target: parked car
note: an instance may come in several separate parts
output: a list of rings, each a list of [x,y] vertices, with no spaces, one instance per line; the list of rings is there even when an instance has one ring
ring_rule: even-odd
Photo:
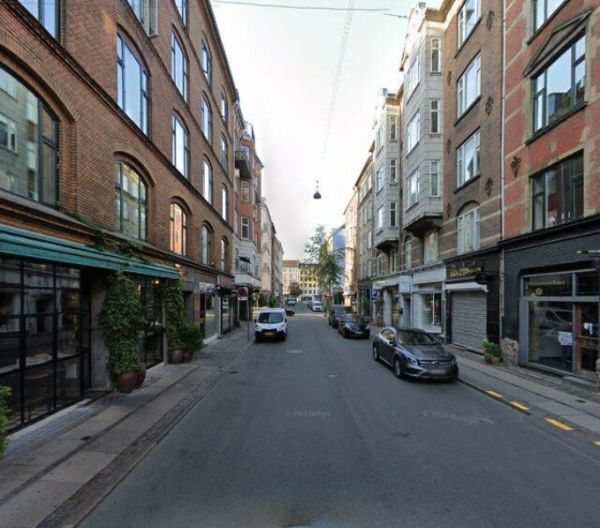
[[[370,327],[367,320],[364,316],[353,314],[345,314],[340,318],[338,326],[338,332],[345,338],[353,337],[368,338],[370,337]]]
[[[310,308],[315,312],[322,312],[322,306],[321,302],[317,301],[312,301],[310,305]]]
[[[374,361],[381,361],[392,367],[397,378],[409,377],[424,378],[454,379],[458,377],[459,370],[455,356],[451,353],[431,334],[419,329],[410,329],[390,327],[385,327],[374,339],[372,352]]]
[[[296,306],[297,302],[297,298],[293,297],[288,297],[286,302],[288,306]]]
[[[339,321],[344,314],[352,314],[352,308],[348,306],[340,305],[334,305],[329,309],[328,324],[334,328],[338,328]]]
[[[275,308],[271,309],[262,309],[255,320],[255,339],[257,342],[268,339],[280,339],[284,341],[286,340],[288,333],[287,314],[284,309]]]

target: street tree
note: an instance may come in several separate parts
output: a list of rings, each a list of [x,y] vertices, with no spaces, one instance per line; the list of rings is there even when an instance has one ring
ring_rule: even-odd
[[[300,297],[302,293],[302,290],[298,282],[291,282],[290,285],[289,289],[289,293],[291,297]]]

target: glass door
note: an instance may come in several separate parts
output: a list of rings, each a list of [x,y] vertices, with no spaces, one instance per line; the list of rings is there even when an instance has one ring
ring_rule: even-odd
[[[573,372],[573,304],[569,302],[541,301],[529,301],[528,361],[534,363],[564,371]]]
[[[577,373],[584,375],[593,375],[596,371],[596,361],[598,360],[599,342],[599,314],[598,303],[576,303],[576,310],[577,319],[576,328],[576,333],[575,352]]]

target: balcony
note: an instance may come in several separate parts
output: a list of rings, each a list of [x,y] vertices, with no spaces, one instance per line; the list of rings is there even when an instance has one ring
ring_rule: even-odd
[[[376,233],[374,238],[374,242],[375,248],[386,253],[390,251],[389,250],[397,248],[399,243],[400,233],[399,228],[390,228],[388,227]]]
[[[409,218],[405,217],[404,229],[415,236],[419,237],[433,230],[438,230],[441,228],[443,217],[442,212],[427,210],[423,209],[413,216]]]
[[[239,171],[241,179],[248,180],[252,180],[253,174],[253,165],[251,157],[251,153],[247,149],[242,147],[242,149],[235,150],[235,166]]]

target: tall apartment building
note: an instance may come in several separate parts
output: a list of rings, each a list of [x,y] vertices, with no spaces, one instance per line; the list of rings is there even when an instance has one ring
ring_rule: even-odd
[[[284,249],[281,240],[277,237],[275,232],[273,243],[272,260],[272,266],[273,272],[272,276],[273,286],[272,288],[274,297],[279,301],[281,301],[283,297],[283,261]]]
[[[400,192],[402,177],[400,148],[402,125],[401,113],[403,87],[397,94],[382,88],[378,98],[374,122],[375,148],[373,154],[374,180],[374,218],[373,222],[374,242],[374,257],[372,269],[373,281],[373,289],[378,290],[381,298],[377,318],[387,324],[398,324],[400,315],[399,292],[399,248],[402,202]]]
[[[237,289],[246,287],[249,296],[260,291],[261,282],[260,269],[260,249],[257,244],[260,229],[261,195],[262,165],[256,151],[256,138],[252,125],[244,120],[240,105],[236,105],[235,167],[234,191],[235,189],[234,216],[235,246],[234,252],[235,272],[235,285]],[[245,321],[250,317],[249,302],[241,302],[238,308],[239,318]]]
[[[120,270],[137,281],[148,322],[140,351],[141,360],[149,367],[164,361],[166,351],[162,331],[162,285],[165,279],[183,278],[189,320],[199,324],[209,340],[220,329],[220,298],[231,295],[233,232],[232,223],[234,119],[232,110],[238,95],[209,2],[195,2],[192,10],[187,3],[140,1],[85,2],[84,9],[67,9],[68,1],[33,0],[0,3],[0,274],[2,319],[0,325],[0,384],[12,388],[7,426],[12,430],[81,400],[87,388],[107,386],[107,352],[95,321],[103,302],[107,273]]]
[[[503,335],[518,345],[520,362],[559,373],[594,378],[598,356],[599,290],[600,254],[586,254],[600,249],[600,0],[572,0],[565,2],[508,0],[505,25],[505,78],[504,219],[504,286]]]
[[[370,154],[363,167],[355,186],[358,197],[358,254],[357,258],[358,272],[358,312],[364,315],[371,316],[370,293],[372,286],[373,248],[373,211],[374,207],[373,188],[373,153],[376,145],[372,144],[370,150]]]
[[[404,72],[403,113],[403,230],[402,250],[404,270],[400,282],[400,289],[402,314],[401,323],[407,326],[415,326],[443,336],[445,328],[442,305],[443,284],[446,277],[445,267],[440,259],[438,245],[443,212],[441,179],[444,151],[440,118],[443,111],[443,64],[434,61],[444,34],[443,18],[439,11],[427,9],[425,3],[420,3],[411,10],[400,70]]]
[[[261,284],[260,293],[269,296],[273,295],[273,240],[275,236],[275,229],[267,203],[266,199],[262,197],[261,206],[261,242],[260,246],[261,258]]]
[[[354,188],[352,196],[344,212],[345,226],[345,242],[344,283],[343,293],[345,306],[356,306],[357,292],[358,291],[357,282],[358,230],[358,191]]]
[[[283,260],[282,264],[283,278],[283,295],[290,295],[290,284],[295,283],[300,284],[300,260]]]
[[[318,282],[314,264],[306,263],[300,263],[299,268],[299,282],[303,297],[316,297],[320,299],[321,293]]]
[[[443,174],[443,222],[440,237],[440,256],[446,266],[445,288],[446,342],[481,351],[484,338],[498,343],[500,335],[500,252],[498,244],[502,233],[502,112],[503,2],[499,0],[447,0],[440,9],[445,21],[443,38],[432,41],[430,58],[431,70],[441,73],[444,66],[443,99],[443,114],[439,114],[436,126],[441,127],[445,149],[440,169]]]
[[[337,262],[341,270],[333,287],[331,292],[327,292],[331,295],[332,300],[334,304],[343,304],[344,279],[346,238],[345,224],[340,227],[332,230],[327,240],[328,250],[329,252],[334,254]]]

